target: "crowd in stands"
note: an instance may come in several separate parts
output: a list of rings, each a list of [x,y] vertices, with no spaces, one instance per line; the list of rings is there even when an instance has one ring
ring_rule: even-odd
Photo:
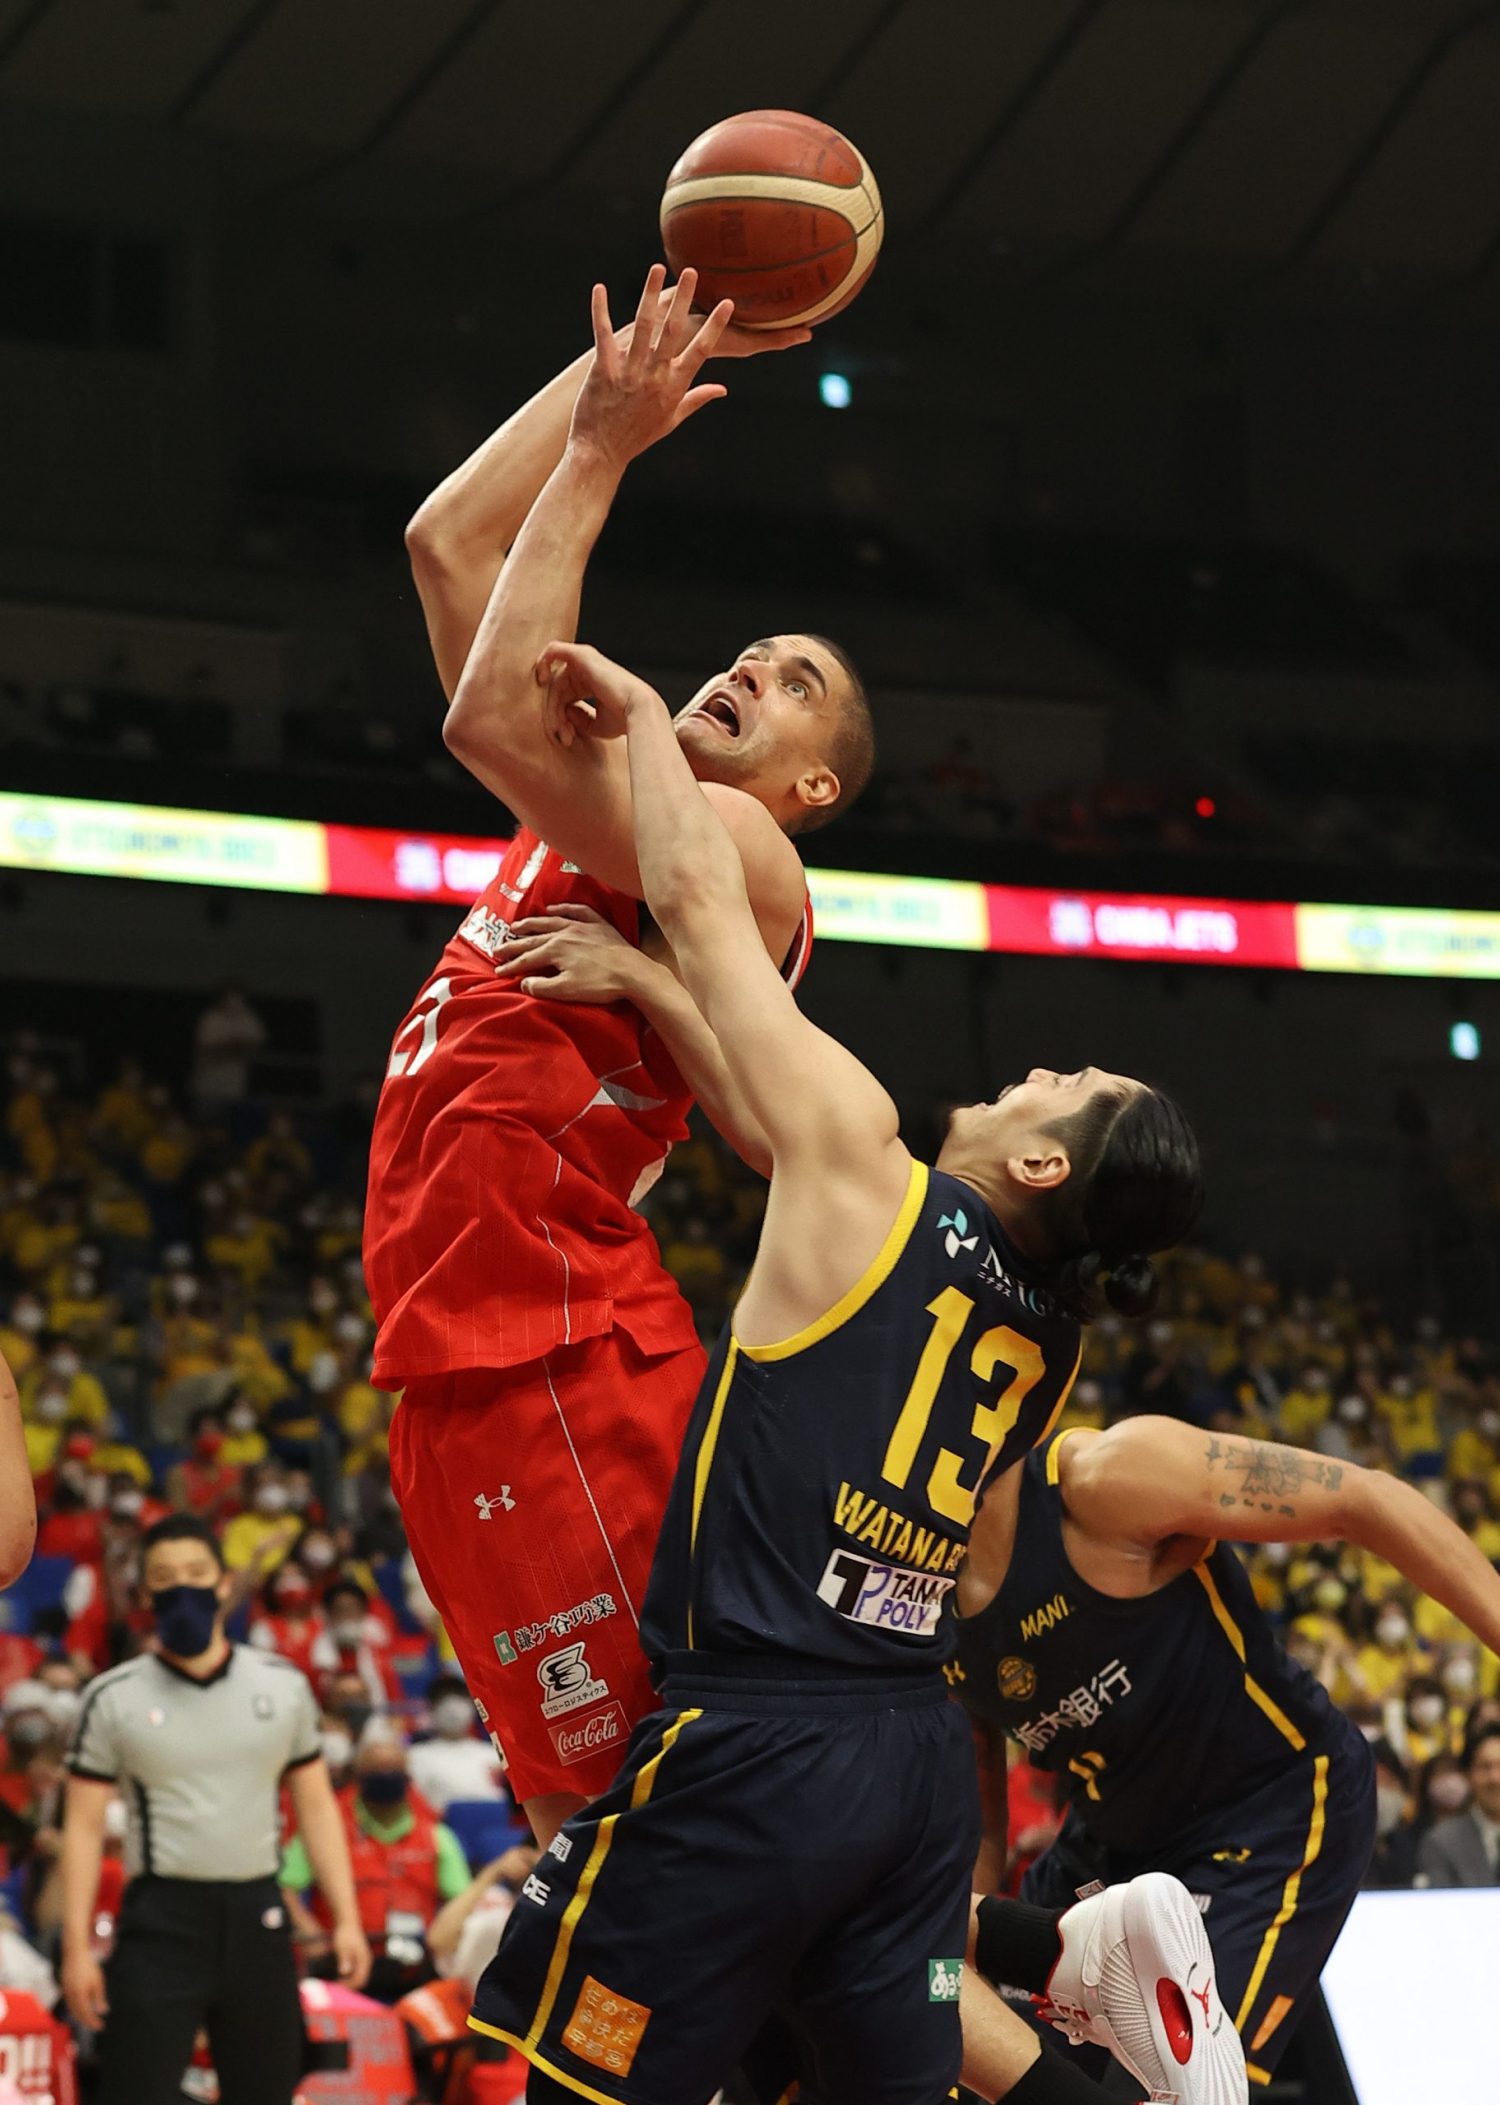
[[[169,1510],[200,1515],[218,1529],[235,1588],[230,1634],[291,1658],[312,1680],[377,1957],[372,1993],[402,2007],[417,2040],[462,2035],[462,2008],[533,1860],[526,1833],[405,1546],[387,1475],[391,1399],[369,1383],[373,1323],[360,1263],[362,1148],[345,1123],[263,1109],[246,1092],[257,1041],[251,1004],[226,995],[210,1011],[181,1097],[127,1060],[102,1090],[65,1086],[45,1047],[12,1038],[0,1138],[0,1348],[18,1383],[41,1523],[35,1561],[0,1606],[0,1986],[54,1998],[63,1759],[91,1679],[143,1646],[150,1630],[138,1585],[141,1532]],[[1107,1315],[1091,1328],[1068,1422],[1105,1424],[1128,1412],[1158,1412],[1404,1473],[1453,1514],[1489,1558],[1500,1561],[1500,1356],[1485,1338],[1450,1335],[1431,1317],[1399,1334],[1345,1277],[1288,1292],[1253,1255],[1235,1262],[1191,1249],[1167,1261],[1162,1308],[1145,1327]],[[1452,1882],[1500,1841],[1500,1666],[1453,1619],[1373,1556],[1332,1545],[1265,1547],[1249,1563],[1257,1593],[1299,1656],[1376,1743],[1381,1776],[1379,1882]],[[649,1202],[664,1254],[708,1337],[720,1324],[753,1253],[764,1189],[705,1130],[679,1148]],[[1018,1765],[1012,1789],[1013,1878],[1058,1823],[1047,1780]],[[288,1833],[282,1876],[308,1967],[316,1972],[327,1949],[301,1841]],[[125,1876],[117,1816],[96,1915],[105,1947]]]

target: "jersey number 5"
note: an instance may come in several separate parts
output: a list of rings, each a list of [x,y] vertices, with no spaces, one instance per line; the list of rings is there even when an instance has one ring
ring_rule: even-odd
[[[1012,1370],[1012,1378],[993,1403],[979,1402],[973,1411],[972,1432],[986,1446],[984,1459],[970,1484],[961,1477],[965,1458],[946,1448],[940,1449],[927,1480],[926,1495],[934,1512],[966,1528],[973,1520],[977,1495],[998,1452],[1016,1423],[1023,1405],[1045,1369],[1041,1348],[1009,1326],[996,1326],[982,1333],[970,1355],[971,1372],[987,1383],[1001,1366]],[[948,1285],[927,1306],[934,1323],[889,1442],[883,1466],[883,1479],[900,1490],[906,1487],[922,1444],[938,1392],[976,1304],[971,1297]]]
[[[414,1075],[431,1057],[436,1048],[440,1014],[453,992],[451,980],[445,976],[435,981],[424,993],[394,1041],[387,1071],[387,1079]],[[409,1042],[414,1033],[420,1033],[415,1044]]]

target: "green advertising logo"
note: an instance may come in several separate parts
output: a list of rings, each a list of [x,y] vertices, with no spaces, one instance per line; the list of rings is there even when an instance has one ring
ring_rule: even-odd
[[[934,2002],[957,2002],[960,1998],[962,1963],[960,1959],[948,1960],[939,1960],[928,1961],[929,1985],[929,2001]]]

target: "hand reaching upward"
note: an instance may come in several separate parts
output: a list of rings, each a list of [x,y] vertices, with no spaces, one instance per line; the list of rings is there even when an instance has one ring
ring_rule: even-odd
[[[691,312],[697,273],[684,271],[669,299],[663,300],[666,267],[656,264],[649,273],[627,344],[612,326],[605,287],[595,284],[591,300],[596,354],[573,411],[568,445],[598,452],[617,472],[703,407],[728,393],[722,384],[696,382],[703,363],[718,349],[733,316],[733,303],[725,299],[705,319]]]

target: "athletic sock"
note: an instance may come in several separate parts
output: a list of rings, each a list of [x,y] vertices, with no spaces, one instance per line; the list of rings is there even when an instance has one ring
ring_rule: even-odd
[[[1061,1950],[1058,1926],[1066,1910],[1046,1909],[1003,1896],[986,1898],[979,1901],[975,1965],[985,1980],[1036,1994],[1044,1992]]]
[[[1084,2075],[1046,2041],[1042,2041],[1041,2055],[1019,2082],[1004,2094],[1002,2105],[1103,2105],[1107,2095],[1104,2089]],[[1138,2087],[1131,2095],[1144,2103],[1145,2095]]]

